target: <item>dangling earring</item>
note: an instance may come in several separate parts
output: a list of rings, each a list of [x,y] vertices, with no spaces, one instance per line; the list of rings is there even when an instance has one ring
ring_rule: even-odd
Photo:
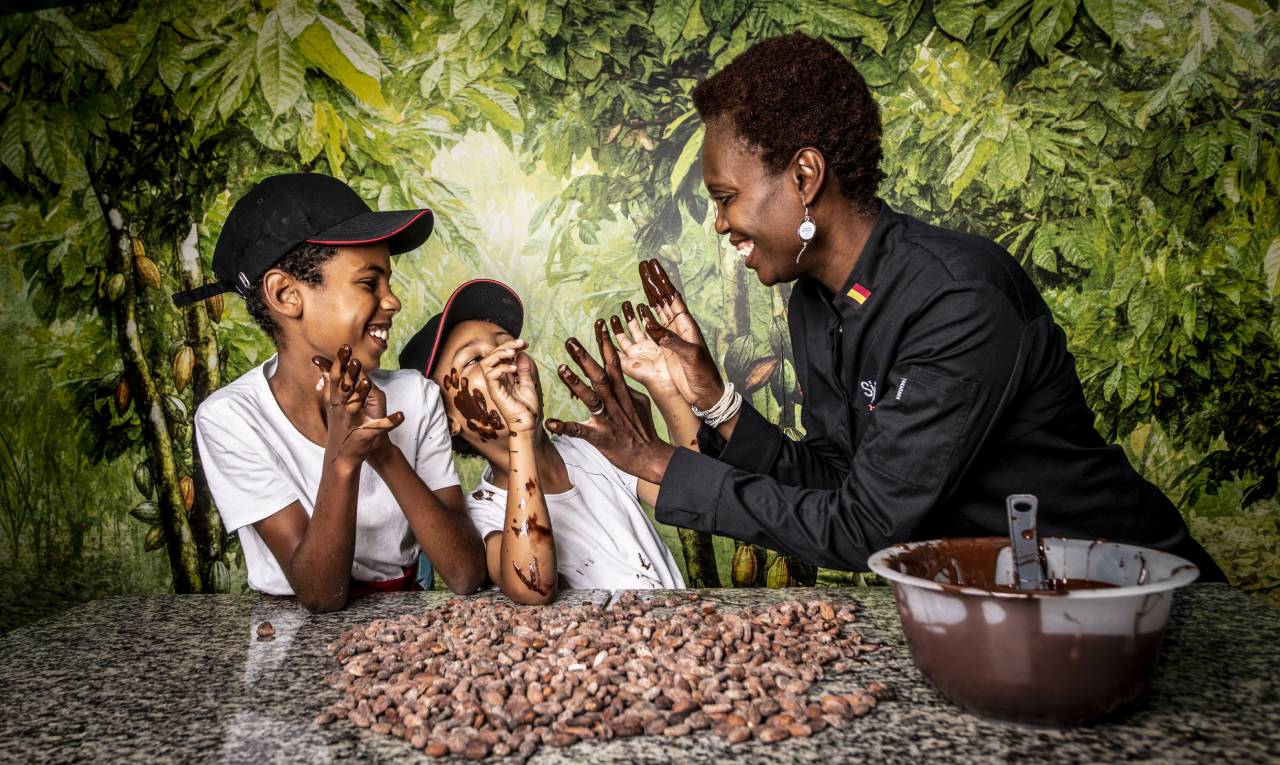
[[[795,261],[798,265],[800,259],[810,242],[815,237],[817,228],[815,223],[809,213],[808,205],[803,206],[805,210],[802,222],[798,228],[797,232],[798,236],[802,243],[801,249]]]

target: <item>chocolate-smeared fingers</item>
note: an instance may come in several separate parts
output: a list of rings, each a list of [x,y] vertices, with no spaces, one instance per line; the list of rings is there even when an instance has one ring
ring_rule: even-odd
[[[620,404],[631,401],[626,392],[627,388],[621,364],[621,357],[610,336],[605,324],[604,320],[597,320],[595,327],[597,341],[601,355],[601,360],[608,378],[607,382],[614,400]]]
[[[664,268],[658,260],[655,259],[651,261],[653,270],[653,278],[657,286],[660,297],[664,303],[670,303],[675,300],[682,300],[681,294],[674,286]]]
[[[639,265],[639,272],[643,289],[645,293],[647,301],[649,305],[655,306],[662,302],[661,296],[654,272],[654,265],[657,261],[647,260],[642,260]]]
[[[603,412],[604,402],[600,395],[591,387],[585,384],[571,368],[562,364],[557,370],[560,378],[569,390],[571,394],[585,405],[593,416],[598,416]]]
[[[609,321],[610,329],[619,348],[626,353],[632,342],[621,319],[616,315],[611,315]]]
[[[570,355],[590,381],[595,391],[603,400],[603,405],[607,407],[612,397],[612,392],[608,373],[586,350],[576,338],[572,337],[566,341],[566,348]]]

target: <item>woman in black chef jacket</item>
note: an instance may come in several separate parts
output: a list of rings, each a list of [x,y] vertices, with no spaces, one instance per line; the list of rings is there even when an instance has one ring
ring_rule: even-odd
[[[603,368],[573,339],[566,346],[593,383],[590,388],[564,365],[560,377],[593,413],[587,422],[547,421],[550,430],[588,438],[620,469],[661,485],[655,512],[659,521],[777,548],[820,566],[865,571],[868,555],[890,544],[918,539],[1007,535],[1006,496],[1019,492],[1038,495],[1040,535],[1106,539],[1168,550],[1199,565],[1203,580],[1225,580],[1220,568],[1194,539],[1168,498],[1134,471],[1120,448],[1106,444],[1094,428],[1064,335],[1028,276],[1007,252],[990,240],[930,226],[879,201],[881,125],[878,108],[858,71],[829,43],[796,34],[761,41],[694,89],[693,101],[706,126],[700,162],[705,185],[717,208],[716,226],[765,285],[794,281],[788,312],[796,370],[803,396],[804,439],[794,442],[724,383],[682,299],[655,261],[641,265],[642,283],[656,315],[641,319],[662,351],[649,357],[666,375],[641,368],[635,379],[671,381],[703,420],[697,443],[676,448],[659,440],[627,394],[613,339],[627,352],[628,338],[597,325]],[[628,375],[644,365],[643,353],[625,357]]]

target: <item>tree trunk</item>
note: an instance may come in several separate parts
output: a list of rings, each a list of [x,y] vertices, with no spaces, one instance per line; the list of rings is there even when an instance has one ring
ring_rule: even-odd
[[[213,564],[222,559],[224,529],[211,497],[194,436],[194,416],[196,408],[213,392],[220,387],[219,345],[212,324],[221,315],[216,315],[208,300],[183,309],[187,342],[195,352],[195,362],[192,378],[192,408],[189,415],[192,461],[192,477],[195,488],[195,495],[189,518],[199,551],[201,579],[208,591],[214,590]],[[197,226],[193,220],[186,237],[177,247],[179,280],[184,291],[205,283],[199,254]]]
[[[105,216],[108,230],[107,274],[123,274],[126,287],[118,299],[105,306],[113,324],[130,391],[130,402],[140,416],[144,441],[155,482],[161,523],[166,543],[175,592],[192,593],[206,591],[200,569],[200,558],[188,519],[182,496],[169,426],[162,404],[160,387],[147,359],[138,328],[137,303],[140,287],[145,287],[138,278],[133,242],[121,206],[99,179],[95,179],[95,192]]]

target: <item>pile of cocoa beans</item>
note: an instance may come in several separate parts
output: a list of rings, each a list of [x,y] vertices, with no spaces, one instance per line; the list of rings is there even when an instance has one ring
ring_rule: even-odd
[[[524,607],[482,599],[451,599],[440,608],[351,628],[328,647],[342,668],[325,678],[343,697],[315,718],[320,726],[343,718],[360,727],[402,738],[431,756],[458,755],[472,759],[513,755],[526,759],[542,745],[561,747],[588,740],[645,735],[677,737],[708,729],[735,744],[754,738],[767,744],[847,725],[892,695],[881,682],[847,693],[812,694],[826,667],[843,673],[861,654],[877,650],[850,626],[856,617],[852,606],[821,601],[784,603],[726,612],[694,593],[650,602],[628,592],[605,608],[597,604]]]

